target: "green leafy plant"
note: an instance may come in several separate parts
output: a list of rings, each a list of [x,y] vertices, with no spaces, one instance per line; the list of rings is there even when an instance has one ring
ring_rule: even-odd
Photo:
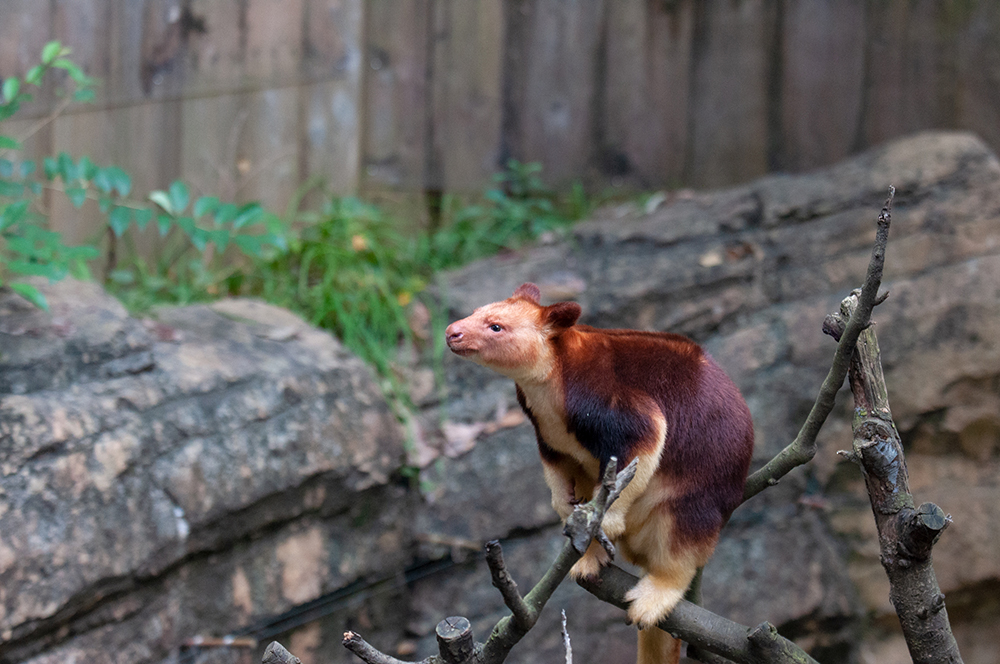
[[[224,202],[213,196],[203,196],[193,199],[187,185],[176,180],[167,190],[150,192],[149,199],[156,207],[116,206],[109,213],[109,244],[115,256],[118,241],[125,241],[130,259],[124,264],[109,260],[107,286],[132,310],[144,310],[157,303],[185,303],[239,293],[245,270],[255,260],[270,260],[288,249],[282,220],[255,202],[240,205]],[[154,218],[160,235],[165,241],[154,260],[146,261],[136,250],[132,233],[143,231]]]
[[[15,280],[30,276],[41,276],[55,281],[71,273],[83,276],[87,273],[86,262],[99,254],[94,247],[65,245],[60,234],[47,229],[44,218],[31,203],[42,193],[42,186],[35,178],[36,164],[29,160],[12,161],[6,158],[7,153],[22,150],[22,141],[0,132],[0,286],[6,285],[41,308],[48,307],[44,297],[32,284]],[[71,101],[88,101],[92,99],[94,81],[67,57],[71,51],[57,42],[51,42],[43,48],[40,63],[30,68],[23,79],[14,76],[4,79],[0,91],[0,121],[10,118],[32,99],[31,89],[40,87],[46,74],[54,70],[64,70],[76,87],[71,95],[64,95],[63,107]],[[72,199],[77,193],[73,192],[66,192]]]
[[[486,190],[480,202],[467,204],[454,197],[448,199],[445,206],[448,223],[434,233],[422,239],[428,243],[425,253],[427,262],[437,270],[450,268],[505,250],[515,249],[550,233],[557,233],[584,216],[591,208],[581,186],[575,184],[569,197],[562,197],[545,186],[541,178],[542,166],[537,163],[523,163],[516,160],[508,160],[506,169],[493,177],[494,186]]]
[[[429,269],[418,262],[413,240],[395,232],[393,224],[379,208],[352,197],[328,199],[320,211],[300,214],[298,222],[302,229],[290,239],[288,251],[258,266],[245,276],[244,291],[260,295],[270,301],[300,312],[312,323],[333,331],[350,348],[373,364],[384,376],[389,373],[392,354],[401,338],[410,338],[406,307],[416,294],[426,287]]]
[[[415,340],[408,313],[418,299],[432,313],[431,334],[437,342],[443,330],[442,313],[436,311],[434,302],[422,295],[436,273],[503,250],[514,249],[547,233],[560,231],[590,210],[579,187],[568,198],[554,193],[543,185],[540,165],[510,161],[506,170],[494,177],[495,186],[487,190],[480,201],[468,204],[452,196],[447,202],[446,223],[435,231],[406,235],[396,231],[402,225],[378,207],[354,198],[330,197],[319,211],[300,214],[296,222],[300,230],[290,242],[288,251],[269,262],[260,263],[243,279],[242,290],[299,312],[312,323],[333,331],[350,349],[374,365],[383,376],[390,376],[399,342]],[[434,348],[439,358],[443,349]]]
[[[43,159],[42,177],[37,177],[35,162],[0,159],[0,286],[22,276],[43,276],[55,281],[71,273],[87,275],[87,263],[101,254],[94,246],[71,247],[64,244],[60,235],[47,228],[45,215],[40,212],[40,196],[45,188],[61,191],[76,209],[93,199],[106,217],[106,284],[133,309],[143,309],[157,302],[186,302],[218,296],[227,292],[227,283],[240,269],[240,260],[269,258],[286,247],[281,221],[256,203],[237,205],[206,195],[193,200],[188,185],[176,180],[164,191],[152,191],[146,201],[129,200],[133,182],[127,172],[115,166],[100,167],[86,155],[75,161],[67,152]],[[70,50],[55,41],[44,46],[41,63],[31,68],[22,81],[14,76],[3,81],[0,121],[13,116],[30,98],[23,85],[40,86],[47,71],[64,69],[76,87],[50,117],[54,117],[71,101],[91,101],[95,82],[67,57]],[[154,221],[164,244],[154,261],[145,261],[136,250],[133,236]],[[43,295],[31,283],[12,281],[10,287],[42,308],[46,306]],[[22,142],[0,134],[0,151],[21,150]],[[119,245],[125,244],[126,256],[122,259]]]

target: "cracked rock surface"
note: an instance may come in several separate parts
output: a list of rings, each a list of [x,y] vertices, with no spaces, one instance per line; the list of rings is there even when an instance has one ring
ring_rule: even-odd
[[[9,293],[0,302],[0,660],[17,661],[97,610],[131,614],[118,600],[164,582],[179,566],[197,576],[197,562],[209,553],[238,549],[251,559],[272,560],[272,573],[254,577],[257,588],[247,587],[240,600],[251,614],[256,600],[267,598],[267,612],[303,602],[358,577],[381,558],[365,552],[378,549],[362,527],[348,546],[330,542],[330,519],[310,525],[304,514],[338,515],[358,506],[360,496],[386,484],[401,460],[403,435],[368,368],[333,339],[281,309],[246,300],[159,310],[155,321],[135,320],[94,284],[68,280],[43,287],[52,311],[37,311]],[[297,531],[270,537],[268,546],[246,542],[296,519]],[[232,580],[248,574],[227,555]],[[186,615],[171,616],[178,626],[188,621]],[[399,558],[386,540],[386,556]]]

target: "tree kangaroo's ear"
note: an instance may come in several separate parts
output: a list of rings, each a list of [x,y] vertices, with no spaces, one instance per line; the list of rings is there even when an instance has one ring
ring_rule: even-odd
[[[582,312],[581,306],[575,302],[566,301],[553,304],[545,308],[543,315],[543,320],[554,328],[559,329],[567,328],[575,324]]]
[[[541,294],[540,289],[533,283],[528,282],[521,285],[515,290],[512,297],[518,298],[519,297],[530,301],[536,304],[540,303]]]

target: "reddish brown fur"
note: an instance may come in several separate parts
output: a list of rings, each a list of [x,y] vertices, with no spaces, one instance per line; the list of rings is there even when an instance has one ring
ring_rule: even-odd
[[[546,479],[552,491],[554,507],[564,520],[576,501],[590,499],[607,461],[615,455],[620,467],[639,457],[639,470],[631,485],[605,516],[603,527],[625,557],[647,572],[629,594],[631,619],[645,628],[656,623],[678,602],[698,567],[704,565],[714,548],[722,525],[740,501],[753,447],[753,430],[748,408],[734,384],[696,343],[680,335],[628,330],[603,330],[575,323],[581,312],[578,304],[567,302],[542,307],[537,286],[525,284],[506,300],[481,307],[469,317],[449,325],[445,335],[452,350],[516,380],[519,402],[535,427]],[[640,633],[640,662],[665,661],[676,653],[672,639]],[[573,569],[574,576],[592,576],[609,560],[595,543]]]

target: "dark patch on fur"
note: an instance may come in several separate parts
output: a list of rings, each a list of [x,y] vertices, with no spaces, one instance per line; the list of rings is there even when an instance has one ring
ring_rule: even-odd
[[[658,471],[680,495],[667,506],[673,514],[678,540],[691,545],[713,539],[731,512],[739,505],[753,449],[753,428],[748,408],[731,380],[695,342],[676,334],[622,330],[603,330],[577,325],[553,341],[560,359],[569,427],[583,446],[605,465],[611,455],[617,456],[622,466],[657,441],[650,441],[651,425],[650,413],[641,410],[650,399],[658,405],[667,422],[667,436]],[[571,340],[567,335],[580,333],[584,337]]]

